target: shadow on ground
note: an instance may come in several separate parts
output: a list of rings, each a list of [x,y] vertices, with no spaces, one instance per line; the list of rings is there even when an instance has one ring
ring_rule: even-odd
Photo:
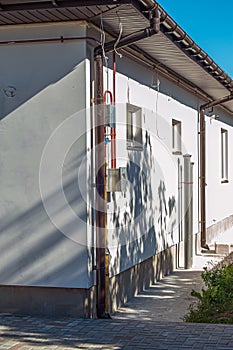
[[[66,318],[56,319],[25,316],[15,316],[8,314],[0,314],[0,349],[10,350],[25,350],[42,348],[47,349],[65,350],[78,349],[181,349],[233,349],[233,325],[193,324],[181,322],[171,322],[173,313],[177,315],[185,296],[190,289],[198,285],[200,278],[200,271],[184,271],[180,270],[166,277],[161,281],[144,291],[130,302],[128,306],[116,313],[111,320]],[[167,315],[166,322],[161,315]],[[161,309],[165,306],[167,310]]]

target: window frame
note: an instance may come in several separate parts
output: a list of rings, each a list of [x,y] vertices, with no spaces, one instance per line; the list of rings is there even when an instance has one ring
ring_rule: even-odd
[[[228,154],[228,130],[221,128],[221,138],[220,145],[221,169],[221,183],[227,183],[229,182],[228,173],[229,169],[228,162],[229,161]]]
[[[127,149],[130,150],[140,151],[143,149],[143,145],[142,124],[142,108],[138,106],[137,106],[127,103],[126,108],[126,112],[127,126],[126,131]]]
[[[182,122],[179,120],[172,118],[172,153],[176,155],[182,155]]]

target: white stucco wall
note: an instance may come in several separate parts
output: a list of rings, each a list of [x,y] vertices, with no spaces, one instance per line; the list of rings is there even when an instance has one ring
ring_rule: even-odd
[[[232,152],[233,148],[233,124],[226,124],[223,120],[224,118],[220,115],[219,119],[213,119],[209,117],[206,117],[206,145],[207,149],[206,156],[206,199],[207,197],[206,209],[207,227],[233,214],[232,200],[233,194],[233,156]],[[221,129],[227,130],[228,134],[228,183],[222,183],[221,174]]]
[[[164,78],[159,74],[148,69],[125,57],[121,59],[117,58],[116,100],[117,106],[117,167],[127,167],[129,184],[126,194],[117,193],[108,204],[109,216],[109,241],[111,257],[111,273],[115,274],[178,242],[179,238],[184,239],[184,216],[186,208],[184,206],[184,175],[183,156],[190,153],[193,164],[193,234],[199,232],[199,154],[199,107],[203,102],[195,96],[173,83]],[[232,173],[233,166],[231,153],[233,136],[232,117],[229,113],[218,108],[217,112],[220,117],[217,121],[206,118],[206,157],[207,161],[206,168],[207,185],[206,190],[206,204],[207,227],[223,219],[232,214],[231,198],[233,194]],[[126,103],[142,107],[143,151],[128,151],[126,141]],[[220,138],[221,128],[228,130],[228,155],[229,183],[221,183],[221,171]],[[180,121],[182,126],[182,155],[172,154],[172,119]],[[180,219],[178,217],[178,161],[180,165],[181,210]],[[108,75],[105,69],[105,89],[112,89],[112,72],[109,68]],[[129,210],[133,203],[133,208],[140,207],[143,213],[137,221],[135,218],[135,211]],[[173,197],[175,204],[170,218],[168,213],[169,201]],[[159,192],[160,184],[164,185],[164,199]],[[129,168],[129,160],[135,162],[138,166]],[[144,198],[145,193],[151,195],[149,201]],[[147,141],[149,136],[150,142],[149,147]],[[113,216],[112,211],[117,211]],[[119,229],[114,229],[116,224]],[[182,234],[177,234],[180,229]]]
[[[86,112],[74,120],[72,126],[66,123],[70,116],[85,109],[90,86],[90,71],[89,62],[86,58],[86,42],[69,42],[64,43],[44,43],[0,46],[1,59],[0,76],[0,179],[0,251],[0,284],[84,288],[91,284],[88,266],[90,253],[87,244],[86,222],[87,218],[86,198],[82,198],[81,189],[77,185],[79,176],[81,186],[86,186],[87,169],[84,163],[80,169],[81,161],[86,152]],[[0,33],[1,40],[36,39],[64,36],[85,36],[85,26],[75,23],[63,24],[47,24],[43,25],[2,27]],[[46,201],[53,209],[54,218],[49,218],[42,202],[39,184],[39,167],[46,144],[54,133],[51,157],[44,169],[44,179],[49,179],[45,193]],[[77,130],[77,142],[70,144],[60,170],[62,181],[61,185],[57,178],[53,178],[56,161],[60,159],[69,138],[73,138]],[[77,225],[77,221],[71,221],[67,215],[67,207],[71,208],[81,224]],[[63,206],[59,200],[61,186],[67,203]],[[60,125],[65,125],[64,132],[55,134],[55,130]],[[70,232],[71,236],[59,228],[60,223]],[[14,96],[6,96],[12,88]]]
[[[192,107],[199,102],[187,93],[183,91],[177,101],[173,96],[179,95],[176,86],[169,83],[170,95],[166,94],[157,90],[156,81],[152,83],[152,72],[132,61],[118,59],[117,88],[116,100],[117,106],[117,167],[127,167],[128,175],[128,189],[125,195],[117,192],[114,199],[112,198],[108,205],[109,213],[109,241],[111,257],[111,273],[115,274],[149,257],[179,241],[179,227],[183,232],[183,220],[185,211],[183,199],[181,205],[181,219],[178,218],[178,160],[180,165],[182,177],[180,181],[184,181],[183,156],[188,153],[192,156],[191,160],[194,164],[194,183],[193,188],[194,214],[193,233],[198,232],[198,112]],[[126,137],[126,103],[142,107],[143,151],[127,150]],[[176,155],[172,153],[172,118],[181,121],[182,127],[182,155]],[[109,69],[109,86],[107,86],[107,74],[105,69],[105,89],[112,88],[112,71]],[[154,77],[160,81],[159,89],[163,91],[166,87],[167,81],[160,76]],[[125,73],[129,70],[130,79]],[[183,104],[185,98],[188,105]],[[184,185],[180,184],[184,193]],[[118,229],[114,229],[117,223]]]

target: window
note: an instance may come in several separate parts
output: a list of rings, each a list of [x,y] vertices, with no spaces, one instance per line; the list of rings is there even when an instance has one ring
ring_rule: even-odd
[[[182,154],[181,137],[181,122],[174,119],[172,119],[172,150],[173,154]]]
[[[227,182],[228,182],[228,131],[224,129],[221,129],[221,177],[222,183]]]
[[[139,107],[129,104],[127,104],[127,148],[129,149],[138,150],[142,149],[142,109]]]

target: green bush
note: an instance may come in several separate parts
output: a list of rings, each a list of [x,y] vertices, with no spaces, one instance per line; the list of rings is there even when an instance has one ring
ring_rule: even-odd
[[[201,276],[204,282],[205,286],[200,293],[192,289],[191,295],[198,300],[190,305],[188,314],[184,318],[184,322],[211,323],[222,323],[233,324],[233,265],[228,265],[219,268],[215,268],[211,270],[205,269]]]

